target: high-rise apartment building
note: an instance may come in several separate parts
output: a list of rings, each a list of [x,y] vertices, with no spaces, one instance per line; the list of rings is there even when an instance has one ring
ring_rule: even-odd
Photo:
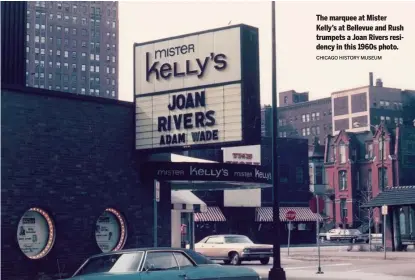
[[[26,86],[55,90],[78,94],[118,99],[118,37],[118,3],[114,1],[33,1],[27,3],[26,62]]]

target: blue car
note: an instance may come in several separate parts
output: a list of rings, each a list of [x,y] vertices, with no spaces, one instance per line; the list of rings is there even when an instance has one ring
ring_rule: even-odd
[[[157,280],[201,280],[222,279],[231,280],[235,279],[252,280],[259,280],[260,276],[252,269],[245,267],[226,267],[215,263],[197,252],[187,249],[177,248],[143,248],[141,249],[133,249],[118,251],[96,255],[87,259],[71,278],[67,279],[76,280]]]

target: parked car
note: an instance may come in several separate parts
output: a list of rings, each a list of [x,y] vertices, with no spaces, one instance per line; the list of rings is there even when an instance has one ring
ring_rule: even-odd
[[[240,265],[242,261],[251,261],[258,260],[264,265],[269,263],[270,257],[272,257],[273,251],[273,245],[256,244],[246,236],[242,235],[213,235],[206,237],[197,243],[195,245],[195,251],[204,255],[213,260],[223,260],[225,264]]]
[[[217,264],[200,254],[194,251],[186,249],[162,248],[144,248],[140,249],[133,249],[101,254],[93,256],[87,259],[69,280],[98,280],[102,279],[115,280],[148,280],[159,279],[163,280],[208,279],[222,279],[231,280],[236,279],[259,280],[259,275],[252,269],[245,267],[227,267]]]
[[[355,229],[343,229],[335,228],[337,229],[332,229],[330,230],[326,233],[321,233],[320,232],[319,237],[321,241],[348,241],[352,243],[364,242],[368,242],[368,235],[362,234],[359,230]]]

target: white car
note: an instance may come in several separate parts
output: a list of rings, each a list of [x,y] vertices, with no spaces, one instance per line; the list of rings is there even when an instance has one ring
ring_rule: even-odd
[[[359,230],[355,229],[345,229],[335,228],[337,229],[332,229],[330,230],[326,233],[320,233],[319,236],[321,241],[351,241],[351,242],[360,240],[362,238],[362,234]]]
[[[246,236],[242,235],[232,235],[215,235],[206,237],[199,242],[195,244],[195,251],[213,260],[223,260],[225,264],[239,265],[243,261],[253,261],[258,260],[264,265],[269,263],[270,258],[273,254],[273,246],[264,244],[256,244]]]

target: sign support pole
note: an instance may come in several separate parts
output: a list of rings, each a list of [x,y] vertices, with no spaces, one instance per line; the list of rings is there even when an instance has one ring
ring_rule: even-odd
[[[316,206],[317,210],[316,221],[316,241],[318,249],[318,269],[316,273],[317,274],[321,274],[325,273],[321,270],[321,261],[320,246],[319,229],[319,216],[320,212],[319,205],[319,197],[316,193]]]
[[[158,235],[158,204],[160,192],[160,183],[156,180],[154,180],[154,189],[153,208],[153,247],[158,247],[158,243],[157,239]]]
[[[278,142],[277,144],[278,131],[277,98],[276,69],[276,31],[275,26],[276,22],[275,17],[275,1],[271,1],[272,17],[271,23],[272,25],[272,178],[273,214],[273,234],[274,238],[273,243],[273,265],[269,273],[268,280],[286,280],[286,276],[285,272],[281,266],[280,230],[279,208],[278,179],[278,154],[277,150]]]
[[[287,247],[288,251],[288,257],[290,254],[290,246],[291,230],[291,221],[289,221],[288,226],[288,249]]]
[[[388,214],[388,207],[387,205],[383,205],[381,209],[381,210],[383,217],[383,242],[384,258],[386,261],[386,227],[387,229],[386,224],[387,220],[386,218]]]

